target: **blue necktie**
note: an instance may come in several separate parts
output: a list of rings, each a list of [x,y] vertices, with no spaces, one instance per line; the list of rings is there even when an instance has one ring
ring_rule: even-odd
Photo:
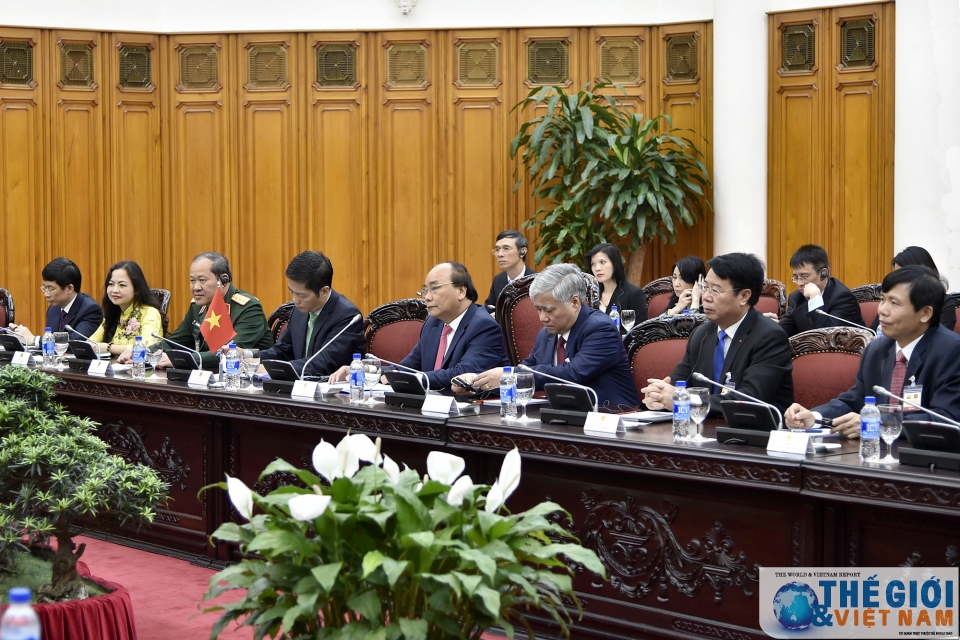
[[[714,367],[712,379],[720,381],[723,368],[725,356],[724,351],[725,341],[727,334],[722,329],[718,335],[719,339],[714,356]],[[715,392],[719,393],[721,389],[715,386]]]

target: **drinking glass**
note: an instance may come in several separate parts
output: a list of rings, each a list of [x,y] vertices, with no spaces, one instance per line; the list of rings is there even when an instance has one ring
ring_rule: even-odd
[[[243,349],[241,352],[241,365],[242,373],[246,375],[249,381],[247,387],[253,389],[253,376],[259,369],[261,361],[260,349]]]
[[[61,369],[66,368],[62,361],[65,354],[69,346],[69,334],[66,332],[55,332],[53,334],[55,345],[55,351],[57,358],[56,368]]]
[[[162,342],[158,342],[147,349],[147,360],[153,369],[152,377],[157,377],[157,370],[156,368],[163,356]]]
[[[880,428],[880,434],[883,441],[887,444],[888,450],[887,456],[878,461],[882,463],[898,463],[899,461],[892,456],[892,444],[899,436],[901,432],[903,415],[901,404],[877,404],[880,414],[881,421]]]
[[[687,439],[692,442],[705,442],[710,440],[701,435],[702,423],[709,413],[710,403],[710,389],[703,387],[694,387],[687,390],[690,397],[691,406],[690,413],[692,422],[693,420],[695,433],[693,434],[688,433]]]
[[[626,309],[621,312],[621,324],[627,333],[634,327],[636,320],[636,312],[633,310]]]
[[[371,405],[376,404],[373,398],[373,388],[380,380],[382,368],[380,359],[373,357],[365,357],[361,360],[364,371],[364,387],[370,394],[369,399],[364,399],[363,403]]]
[[[516,372],[517,403],[523,407],[523,415],[517,420],[520,422],[526,422],[531,420],[527,415],[527,405],[532,398],[535,389],[534,374],[530,372]]]

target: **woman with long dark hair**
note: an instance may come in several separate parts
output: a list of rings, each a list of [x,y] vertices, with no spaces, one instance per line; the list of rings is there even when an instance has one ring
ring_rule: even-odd
[[[692,313],[702,313],[701,292],[699,287],[706,275],[706,267],[702,259],[696,256],[687,256],[678,260],[673,266],[671,272],[671,281],[674,292],[669,301],[665,313],[672,316],[688,310]]]
[[[111,266],[108,270],[104,285],[104,293],[101,303],[104,319],[97,331],[91,336],[91,340],[100,344],[101,350],[107,350],[114,355],[118,355],[130,349],[135,342],[137,336],[141,336],[146,346],[156,342],[153,333],[162,335],[162,319],[160,311],[160,302],[148,284],[142,270],[135,261],[121,261]]]
[[[625,308],[635,311],[637,325],[648,318],[646,299],[641,289],[627,281],[622,255],[617,247],[608,243],[602,243],[593,247],[587,254],[587,265],[600,284],[601,290],[600,310],[606,313],[610,313],[611,306],[616,305],[620,314]]]
[[[928,267],[939,275],[939,271],[932,257],[926,249],[918,246],[909,246],[896,255],[892,260],[891,265],[894,270],[911,265],[916,265]],[[941,281],[944,285],[945,296],[940,319],[940,324],[950,331],[954,330],[956,325],[956,302],[947,294],[948,284],[941,276]],[[879,326],[879,316],[877,316],[871,326],[875,332]]]

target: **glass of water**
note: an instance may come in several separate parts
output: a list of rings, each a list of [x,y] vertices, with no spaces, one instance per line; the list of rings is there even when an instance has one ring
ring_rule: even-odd
[[[534,374],[530,372],[516,372],[517,403],[523,407],[523,415],[517,420],[520,422],[526,422],[531,420],[527,415],[527,405],[532,398],[535,390]]]
[[[900,404],[880,404],[876,406],[879,408],[881,421],[880,428],[880,433],[881,437],[888,447],[888,452],[886,456],[878,461],[882,463],[898,463],[899,461],[892,456],[892,443],[899,437],[902,427],[903,409]]]
[[[710,404],[710,389],[703,387],[694,387],[688,389],[691,404],[690,413],[691,419],[694,424],[695,433],[688,433],[688,440],[692,442],[701,442],[710,441],[701,435],[702,424],[709,412]]]
[[[69,346],[69,334],[66,332],[54,332],[53,334],[55,346],[55,351],[57,358],[56,368],[61,369],[65,368],[62,361],[65,354]]]
[[[380,380],[382,368],[381,361],[375,357],[365,357],[361,360],[364,371],[364,387],[370,394],[369,400],[364,399],[364,404],[372,405],[376,403],[373,397],[373,388]]]
[[[245,374],[249,382],[246,386],[251,389],[253,388],[253,376],[259,369],[261,361],[260,349],[243,349],[241,352],[241,364],[242,374]]]
[[[636,311],[628,309],[624,309],[621,313],[621,324],[625,331],[628,332],[633,328],[636,322]]]
[[[153,369],[152,378],[157,377],[157,369],[156,368],[163,356],[162,342],[158,342],[147,348],[147,360]]]

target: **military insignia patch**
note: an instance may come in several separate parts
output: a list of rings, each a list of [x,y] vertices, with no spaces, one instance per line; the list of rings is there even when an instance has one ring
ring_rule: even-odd
[[[231,298],[231,300],[242,306],[246,304],[250,301],[250,297],[244,295],[238,292],[234,294]]]

